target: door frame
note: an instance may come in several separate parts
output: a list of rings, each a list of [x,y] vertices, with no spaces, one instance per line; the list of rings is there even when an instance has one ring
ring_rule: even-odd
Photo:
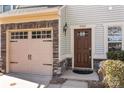
[[[95,54],[95,25],[73,25],[75,26],[70,26],[71,30],[71,46],[72,60],[72,69],[77,69],[75,68],[80,69],[94,69],[93,66],[93,58]],[[75,67],[74,66],[74,30],[76,29],[91,29],[91,59],[92,57],[91,62],[91,68],[81,68],[77,67],[79,68]]]
[[[53,38],[53,28],[51,27],[47,27],[49,28],[41,28],[27,29],[16,29],[10,30],[6,30],[6,66],[5,70],[6,68],[6,73],[9,73],[10,67],[10,41],[9,43],[10,39],[10,32],[21,31],[29,31],[42,30],[51,30],[52,34],[52,40]],[[53,61],[53,60],[52,59],[52,61]]]

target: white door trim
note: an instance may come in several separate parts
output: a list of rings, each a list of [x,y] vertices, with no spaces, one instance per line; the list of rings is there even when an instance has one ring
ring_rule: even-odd
[[[92,59],[91,60],[91,68],[85,68],[88,69],[93,69],[93,58],[95,54],[95,25],[73,25],[75,26],[70,26],[71,32],[71,46],[72,60],[72,69],[74,69],[74,29],[83,29],[90,28],[91,30],[91,50],[92,48],[91,55]]]
[[[9,44],[10,36],[10,32],[19,31],[29,31],[42,30],[51,30],[52,34],[52,40],[53,38],[53,28],[51,27],[47,28],[41,28],[27,29],[18,29],[10,30],[6,30],[6,66],[5,70],[6,68],[6,73],[9,73],[10,65],[10,42]]]

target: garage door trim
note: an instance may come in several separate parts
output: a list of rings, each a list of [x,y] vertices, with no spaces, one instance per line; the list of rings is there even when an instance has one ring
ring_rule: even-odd
[[[27,31],[31,31],[44,30],[50,30],[52,35],[52,41],[53,39],[53,28],[51,27],[47,27],[49,28],[41,28],[27,29],[19,29],[7,30],[6,33],[6,73],[9,73],[10,67],[10,47],[9,49],[10,45],[9,43],[11,42],[9,42],[10,40],[10,32],[20,31],[24,31],[22,32]],[[53,61],[53,60],[52,59],[52,61]]]

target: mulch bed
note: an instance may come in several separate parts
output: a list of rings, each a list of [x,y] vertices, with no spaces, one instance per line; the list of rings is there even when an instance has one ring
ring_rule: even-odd
[[[88,81],[88,87],[91,88],[107,88],[109,87],[105,86],[105,84],[100,81]]]

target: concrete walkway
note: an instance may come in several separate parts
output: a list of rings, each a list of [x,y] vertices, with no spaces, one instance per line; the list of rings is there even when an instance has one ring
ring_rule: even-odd
[[[96,72],[94,72],[90,74],[78,74],[71,71],[73,70],[69,70],[65,72],[60,78],[70,79],[75,80],[92,80],[99,81],[99,78]]]
[[[68,79],[65,83],[61,84],[48,84],[50,85],[46,88],[88,88],[88,83],[83,81],[69,80]]]
[[[71,80],[67,80],[62,86],[62,88],[87,88],[88,87],[88,83],[87,82],[79,81]]]
[[[66,81],[62,84],[50,84],[49,83],[48,88],[88,88],[88,82],[85,81],[93,81],[91,80],[95,81],[99,81],[99,78],[96,72],[94,72],[90,74],[78,74],[71,71],[73,70],[69,70],[65,72],[65,74],[64,72],[62,76],[59,77],[62,78],[67,79],[67,81]]]

